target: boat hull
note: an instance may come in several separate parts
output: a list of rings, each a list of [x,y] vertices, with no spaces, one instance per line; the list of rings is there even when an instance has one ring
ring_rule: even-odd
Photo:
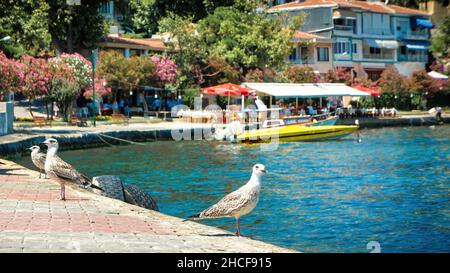
[[[311,127],[299,125],[289,125],[280,127],[247,131],[237,137],[237,142],[269,142],[277,140],[282,141],[318,141],[338,139],[342,138],[358,130],[359,126],[348,125],[320,126],[313,126]]]

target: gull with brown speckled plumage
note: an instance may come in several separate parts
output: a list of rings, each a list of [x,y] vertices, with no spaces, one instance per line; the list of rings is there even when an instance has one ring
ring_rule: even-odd
[[[258,203],[261,185],[261,175],[266,172],[264,164],[257,164],[253,166],[252,176],[249,181],[243,186],[237,190],[227,195],[217,203],[198,214],[190,216],[188,219],[220,218],[227,217],[232,217],[236,218],[236,224],[237,228],[236,235],[241,237],[240,228],[240,217],[249,213],[255,208]]]

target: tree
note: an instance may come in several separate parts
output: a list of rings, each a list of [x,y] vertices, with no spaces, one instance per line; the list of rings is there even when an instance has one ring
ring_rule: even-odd
[[[148,56],[133,56],[127,59],[121,54],[114,51],[102,52],[98,61],[97,72],[102,79],[105,79],[108,87],[112,88],[114,95],[114,100],[116,100],[118,90],[123,89],[131,92],[132,91],[142,89],[146,86],[150,86],[165,87],[166,84],[171,84],[176,80],[177,72],[175,63],[170,59],[166,57]],[[146,102],[144,99],[144,107],[146,108]],[[125,97],[130,92],[125,92]]]
[[[173,55],[178,66],[179,75],[177,85],[178,89],[194,85],[216,84],[227,79],[234,81],[243,78],[248,72],[257,68],[281,69],[286,66],[285,60],[292,50],[293,45],[291,41],[295,30],[299,25],[298,17],[290,21],[286,21],[286,17],[280,15],[269,18],[264,10],[258,11],[249,8],[240,10],[234,6],[232,7],[219,7],[211,14],[195,23],[192,17],[185,18],[172,14],[160,21],[160,31],[173,33],[169,44],[175,51]]]
[[[352,84],[351,83],[351,73],[347,68],[343,67],[336,67],[338,68],[328,70],[325,76],[325,81],[331,83],[345,83],[348,85]]]
[[[439,27],[436,31],[432,36],[431,39],[431,49],[433,53],[439,56],[444,57],[448,57],[450,54],[450,16],[446,16]]]
[[[232,5],[237,1],[233,0],[179,0],[175,1],[165,0],[130,0],[130,6],[133,11],[133,16],[132,21],[136,32],[142,32],[148,37],[157,32],[159,25],[159,21],[170,14],[174,14],[183,17],[192,17],[193,21],[196,22],[205,17],[216,8],[220,6],[228,6]]]
[[[259,67],[270,67],[276,69],[283,67],[285,64],[286,56],[290,55],[293,46],[292,39],[294,32],[298,25],[294,25],[284,26],[282,20],[278,17],[268,17],[265,12],[244,12],[234,7],[219,7],[209,16],[199,21],[198,30],[206,46],[208,51],[224,58],[233,66],[239,68],[244,75],[251,69]]]
[[[429,76],[425,70],[418,70],[413,73],[410,80],[410,85],[412,100],[412,105],[417,108],[424,107],[423,102],[423,98],[430,98],[434,97],[436,93],[442,89],[443,84],[437,80]]]
[[[400,109],[409,109],[411,101],[410,96],[409,90],[410,86],[407,78],[399,73],[397,69],[392,65],[384,70],[378,82],[381,89],[381,95],[379,101],[384,105],[388,107],[396,107]]]
[[[93,48],[98,41],[106,32],[106,25],[104,19],[99,13],[100,1],[92,0],[83,0],[79,6],[68,6],[66,0],[33,0],[21,1],[19,5],[16,1],[10,0],[0,1],[0,20],[1,32],[11,36],[15,44],[24,51],[32,55],[37,55],[40,50],[49,50],[53,47],[60,52],[70,52],[79,51]]]
[[[74,100],[79,96],[80,92],[80,87],[77,80],[75,78],[72,70],[67,64],[63,62],[59,62],[56,66],[53,66],[54,77],[52,78],[50,94],[51,98],[56,104],[59,108],[60,114],[64,121],[69,121],[69,115],[71,112],[71,107]]]
[[[19,71],[20,71],[19,75],[20,81],[19,85],[20,87],[20,91],[28,98],[29,106],[29,112],[33,118],[32,103],[35,98],[48,95],[49,91],[48,87],[51,76],[51,71],[49,66],[47,62],[43,59],[39,58],[35,58],[29,55],[23,55],[20,60]]]
[[[320,76],[316,74],[312,68],[307,66],[293,66],[289,68],[284,72],[284,73],[291,83],[315,83],[320,81]]]
[[[15,1],[8,0],[0,2],[0,25],[3,30],[3,35],[7,35],[12,37],[10,44],[1,43],[0,46],[7,48],[9,52],[10,56],[18,57],[25,52],[36,56],[38,52],[44,49],[49,49],[51,40],[51,37],[48,31],[49,28],[48,23],[48,15],[49,7],[48,3],[44,1],[34,0],[23,1],[19,4]]]
[[[0,76],[1,74],[0,81],[0,101],[2,101],[4,96],[11,92],[17,91],[19,87],[20,79],[19,75],[20,71],[20,63],[12,59],[8,59],[4,53],[0,50]]]

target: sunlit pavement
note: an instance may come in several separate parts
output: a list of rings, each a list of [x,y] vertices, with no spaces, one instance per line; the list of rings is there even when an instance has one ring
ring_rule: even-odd
[[[0,252],[291,252],[289,250],[247,238],[239,238],[226,231],[188,221],[184,222],[178,218],[140,208],[120,201],[100,196],[74,186],[66,188],[66,202],[57,200],[59,195],[59,184],[49,179],[39,179],[37,172],[25,168],[12,162],[0,159]]]

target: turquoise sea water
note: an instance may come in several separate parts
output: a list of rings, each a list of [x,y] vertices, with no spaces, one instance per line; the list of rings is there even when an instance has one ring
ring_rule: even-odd
[[[432,127],[387,128],[362,131],[362,143],[357,143],[354,135],[340,141],[318,142],[296,142],[280,143],[278,149],[272,152],[263,152],[258,145],[235,145],[204,141],[165,142],[148,142],[145,146],[131,145],[60,152],[61,156],[81,171],[91,176],[106,174],[118,175],[127,183],[138,185],[149,192],[157,201],[162,212],[181,217],[189,216],[216,202],[224,195],[238,188],[248,180],[253,163],[262,163],[270,173],[263,178],[260,201],[256,209],[241,220],[243,234],[261,240],[307,252],[368,252],[366,246],[369,241],[378,241],[382,252],[450,252],[450,126]],[[206,219],[203,223],[234,231],[234,219]],[[27,157],[20,159],[20,163],[30,167],[31,161]]]

